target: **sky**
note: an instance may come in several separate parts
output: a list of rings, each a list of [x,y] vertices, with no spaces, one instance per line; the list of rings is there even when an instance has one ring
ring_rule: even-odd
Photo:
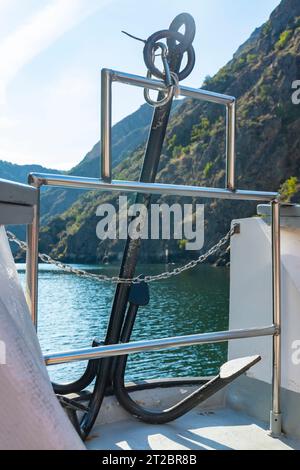
[[[20,164],[30,164],[37,163],[50,168],[67,170],[76,165],[100,138],[100,69],[105,67],[145,76],[145,69],[142,53],[143,45],[121,34],[121,29],[144,38],[156,31],[167,28],[174,17],[183,11],[191,13],[196,20],[197,32],[194,44],[197,60],[194,71],[184,84],[190,86],[199,87],[206,75],[213,75],[232,58],[233,53],[250,35],[254,29],[266,21],[272,11],[281,1],[277,0],[157,0],[149,1],[143,0],[0,0],[0,159]],[[113,122],[117,122],[143,104],[143,90],[115,84],[113,90]]]

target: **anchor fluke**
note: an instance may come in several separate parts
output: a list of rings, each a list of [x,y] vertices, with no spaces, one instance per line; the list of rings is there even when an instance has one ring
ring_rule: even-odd
[[[247,357],[235,359],[228,362],[221,366],[220,371],[220,379],[225,380],[229,379],[233,380],[245,372],[259,362],[262,358],[258,355]]]

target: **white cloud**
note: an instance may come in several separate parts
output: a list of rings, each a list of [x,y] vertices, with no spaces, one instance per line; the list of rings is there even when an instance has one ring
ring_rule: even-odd
[[[9,129],[15,126],[16,124],[17,123],[13,120],[6,116],[0,116],[0,130],[4,130]]]
[[[7,36],[0,44],[0,103],[4,101],[5,97],[5,89],[9,83],[20,70],[23,67],[66,32],[82,21],[95,11],[109,2],[109,0],[53,0],[50,4],[40,10],[28,19],[29,20],[15,31]]]

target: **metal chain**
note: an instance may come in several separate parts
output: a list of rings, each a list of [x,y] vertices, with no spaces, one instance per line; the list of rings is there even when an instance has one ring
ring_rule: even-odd
[[[233,227],[220,241],[204,254],[200,255],[198,259],[192,261],[181,267],[175,268],[174,270],[161,273],[157,275],[150,276],[143,276],[141,275],[130,279],[122,278],[115,276],[109,276],[101,274],[94,274],[71,266],[55,260],[45,253],[39,253],[38,256],[44,263],[53,265],[61,269],[66,272],[77,275],[77,276],[102,282],[109,282],[119,284],[139,284],[143,282],[149,283],[161,280],[165,280],[175,276],[179,276],[184,272],[194,268],[203,263],[211,256],[215,254],[225,245],[229,242],[230,238],[235,232],[235,227]],[[18,239],[12,232],[7,231],[8,240],[17,244],[23,251],[27,251],[27,243]]]

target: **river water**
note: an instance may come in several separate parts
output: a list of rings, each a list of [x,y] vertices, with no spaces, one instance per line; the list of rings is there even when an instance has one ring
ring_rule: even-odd
[[[215,268],[207,265],[203,265],[178,277],[150,284],[150,306],[140,308],[133,333],[132,340],[150,339],[224,330],[228,329],[229,279],[229,270],[225,268]],[[43,353],[90,346],[94,338],[103,339],[106,331],[114,290],[112,285],[78,277],[61,271],[52,266],[40,265],[39,282],[39,320],[38,333]],[[204,345],[165,351],[153,352],[132,355],[129,359],[127,367],[127,380],[141,380],[171,377],[206,376],[215,374],[222,363],[226,360],[227,344]],[[52,380],[66,382],[78,378],[84,369],[85,363],[74,363],[49,367],[49,373]],[[118,266],[104,266],[100,268],[88,265],[75,265],[94,272],[116,275],[118,271]],[[142,265],[139,270],[146,274],[156,274],[166,270],[166,265]],[[25,276],[24,265],[19,264],[18,269],[23,283]]]

